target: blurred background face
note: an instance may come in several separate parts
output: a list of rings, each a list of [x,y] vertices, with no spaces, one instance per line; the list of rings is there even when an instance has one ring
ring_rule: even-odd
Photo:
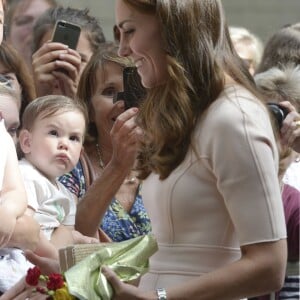
[[[0,44],[2,43],[3,37],[3,32],[4,16],[3,5],[3,1],[0,1]]]
[[[116,119],[125,109],[120,109],[116,103],[113,103],[113,97],[119,92],[123,92],[123,67],[115,62],[108,61],[104,63],[103,69],[98,69],[96,77],[97,79],[96,81],[98,84],[95,90],[95,93],[92,97],[91,102],[92,108],[92,112],[91,121],[95,122],[97,129],[98,133],[100,134],[102,139],[109,136],[110,131]]]
[[[7,95],[0,95],[0,110],[2,114],[5,124],[5,126],[8,132],[12,137],[15,143],[16,146],[17,143],[17,131],[20,125],[19,114],[19,110],[18,103],[17,99],[14,99],[13,96]]]
[[[49,8],[51,7],[46,1],[42,0],[22,0],[17,7],[13,16],[12,15],[12,20],[9,37],[8,38],[9,41],[14,47],[25,59],[28,64],[31,60],[32,28],[37,18]]]
[[[22,98],[22,89],[20,84],[17,78],[16,74],[8,70],[7,69],[0,61],[0,74],[4,76],[9,83],[9,84],[11,87],[16,93],[21,100]],[[21,103],[20,104],[21,106]]]
[[[255,59],[255,55],[254,51],[251,46],[248,45],[243,43],[238,42],[234,44],[234,46],[236,51],[242,60],[243,60],[251,75],[254,75],[255,71],[254,61]]]

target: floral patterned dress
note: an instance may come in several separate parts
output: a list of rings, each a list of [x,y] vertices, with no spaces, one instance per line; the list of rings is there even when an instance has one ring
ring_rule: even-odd
[[[140,194],[140,189],[138,189],[135,200],[129,212],[124,209],[117,199],[113,198],[108,208],[100,225],[100,228],[115,242],[123,241],[142,235],[148,234],[151,230],[150,220],[144,206],[142,198]],[[79,201],[84,195],[86,191],[85,179],[83,173],[83,169],[80,161],[75,168],[71,172],[64,175],[59,178],[59,181],[63,184],[74,194],[78,197]]]

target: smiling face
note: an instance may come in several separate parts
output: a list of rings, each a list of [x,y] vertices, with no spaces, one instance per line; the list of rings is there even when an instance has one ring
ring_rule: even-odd
[[[118,103],[113,103],[113,97],[119,92],[123,92],[123,68],[118,64],[107,60],[104,64],[103,69],[98,69],[96,76],[96,81],[98,84],[94,94],[91,99],[92,113],[91,119],[96,125],[99,137],[102,143],[110,144],[110,130],[111,130],[115,120],[125,109],[119,107]]]
[[[166,80],[168,76],[167,71],[166,51],[164,49],[164,42],[161,35],[161,29],[158,21],[155,15],[141,13],[125,4],[123,0],[117,0],[115,13],[116,17],[116,20],[120,34],[119,56],[128,56],[132,58],[137,68],[142,81],[143,87],[150,88],[163,84]]]
[[[27,160],[29,161],[52,182],[55,182],[55,178],[64,174],[72,170],[78,162],[82,147],[85,129],[85,120],[83,115],[78,111],[66,111],[68,112],[55,113],[57,114],[44,118],[38,117],[34,124],[32,130],[21,130],[19,139],[21,148]]]

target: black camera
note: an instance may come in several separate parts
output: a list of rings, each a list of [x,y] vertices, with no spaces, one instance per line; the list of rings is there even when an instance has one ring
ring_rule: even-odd
[[[279,130],[282,126],[283,121],[287,115],[288,115],[289,111],[286,107],[282,106],[281,105],[277,103],[269,102],[267,105],[274,119],[276,125]]]
[[[113,100],[114,103],[119,100],[123,100],[125,105],[125,109],[128,109],[132,107],[138,107],[141,101],[145,98],[146,94],[146,89],[142,86],[140,77],[137,71],[136,67],[126,67],[123,71],[123,77],[124,91],[122,92],[117,93]]]

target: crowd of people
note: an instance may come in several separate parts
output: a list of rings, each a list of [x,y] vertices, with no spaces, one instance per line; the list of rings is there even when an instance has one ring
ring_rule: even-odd
[[[255,34],[242,27],[228,27],[221,1],[181,0],[115,0],[114,41],[107,41],[99,20],[88,10],[61,6],[54,0],[0,0],[0,136],[2,140],[0,164],[0,217],[0,299],[47,299],[45,295],[34,294],[24,278],[28,269],[37,264],[45,274],[59,271],[58,249],[69,245],[120,242],[151,233],[157,238],[158,250],[149,260],[149,270],[135,285],[123,281],[107,266],[101,271],[113,288],[113,299],[204,299],[250,299],[254,300],[281,299],[300,299],[299,247],[300,199],[300,23],[283,26],[265,43]],[[80,26],[81,30],[76,50],[52,40],[56,24],[61,20]],[[126,107],[124,72],[128,67],[138,72],[137,86],[143,96],[137,107]]]

